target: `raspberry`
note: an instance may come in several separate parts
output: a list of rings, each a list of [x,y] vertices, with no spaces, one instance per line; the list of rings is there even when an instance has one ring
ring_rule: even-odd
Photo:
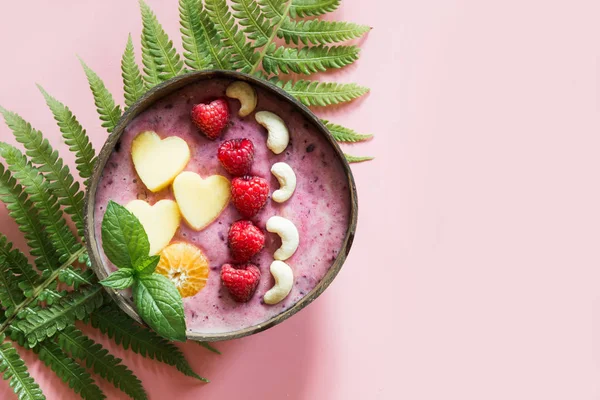
[[[227,125],[229,117],[229,109],[226,100],[222,99],[217,99],[208,104],[197,104],[192,108],[191,115],[192,120],[205,136],[212,140],[216,139]]]
[[[245,176],[243,177],[237,177],[233,179],[231,184],[232,202],[242,216],[246,218],[250,218],[256,215],[265,204],[268,198],[269,192],[269,185],[266,179],[255,176]]]
[[[228,290],[233,299],[238,302],[248,302],[253,295],[259,282],[261,274],[260,271],[256,265],[249,263],[235,267],[230,264],[224,264],[221,269],[221,277],[222,283]]]
[[[244,139],[233,139],[225,141],[219,146],[218,153],[218,158],[226,171],[235,176],[241,176],[249,173],[254,157],[254,144],[248,139],[242,138]]]
[[[251,221],[245,220],[241,220],[233,223],[230,228],[228,235],[228,244],[234,259],[238,262],[245,262],[249,260],[263,249],[265,242],[265,236],[261,229],[255,226]]]

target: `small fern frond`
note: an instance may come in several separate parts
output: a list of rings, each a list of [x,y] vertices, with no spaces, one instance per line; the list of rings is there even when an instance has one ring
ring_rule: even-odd
[[[79,183],[73,179],[69,169],[64,163],[58,152],[52,148],[47,139],[45,139],[40,131],[33,128],[30,124],[17,114],[0,107],[0,112],[3,116],[8,127],[12,130],[16,140],[25,147],[27,156],[31,158],[32,163],[38,165],[37,169],[44,175],[53,193],[57,196],[59,204],[65,206],[64,211],[71,216],[79,232],[83,234],[83,204],[84,196],[83,192],[79,190]]]
[[[375,157],[363,156],[355,156],[347,154],[344,154],[344,155],[346,159],[349,163],[356,163],[373,160],[374,158]]]
[[[200,14],[200,9],[201,5],[199,0],[179,0],[180,26],[180,30],[182,37],[182,43],[184,50],[184,60],[186,65],[193,70],[197,71],[209,68],[212,63],[210,51],[211,42],[203,33],[203,29]]]
[[[113,356],[99,344],[90,339],[73,326],[68,326],[57,335],[59,345],[62,350],[68,353],[75,358],[84,361],[87,368],[92,368],[94,372],[109,381],[117,388],[136,400],[146,400],[147,396],[139,379],[117,358]]]
[[[140,4],[142,17],[143,27],[142,34],[148,47],[147,51],[153,57],[158,73],[158,77],[160,81],[164,81],[174,77],[182,73],[183,69],[183,63],[179,55],[175,49],[172,42],[157,19],[156,16],[149,6],[142,0],[140,0]]]
[[[369,92],[368,88],[351,83],[346,84],[342,83],[326,82],[300,80],[295,82],[291,81],[282,81],[277,78],[271,78],[270,82],[280,87],[303,103],[308,106],[326,106],[350,101],[364,95]]]
[[[35,205],[39,213],[40,222],[45,226],[45,229],[54,246],[60,254],[59,261],[62,262],[70,257],[81,247],[68,227],[60,209],[60,206],[57,199],[49,189],[49,186],[37,169],[30,164],[21,152],[12,146],[0,142],[0,154],[6,162],[9,169],[20,182],[23,186],[30,199]]]
[[[17,396],[19,400],[45,400],[45,397],[38,385],[30,375],[24,362],[10,342],[5,342],[5,335],[0,333],[0,371],[3,375],[4,380],[10,380],[9,384]]]
[[[353,130],[342,126],[337,124],[332,123],[327,120],[322,119],[321,121],[330,132],[335,139],[339,142],[344,142],[353,143],[365,141],[370,139],[374,136],[370,134],[365,135],[363,134],[359,134]]]
[[[14,325],[23,332],[30,348],[49,337],[53,336],[59,331],[71,324],[76,320],[82,320],[103,304],[102,288],[101,284],[75,292],[71,292],[67,296],[63,297],[51,306],[41,309],[36,310],[35,314],[28,315],[23,319],[15,322]]]
[[[325,46],[305,47],[301,49],[293,48],[277,47],[273,42],[266,51],[263,61],[263,67],[265,71],[270,74],[276,74],[280,71],[284,73],[288,73],[292,72],[305,74],[309,74],[326,71],[331,68],[340,68],[350,64],[357,60],[359,56],[359,48],[355,46],[335,46],[329,47]]]
[[[50,95],[39,85],[37,86],[43,95],[58,125],[66,144],[69,146],[69,150],[75,154],[75,162],[80,176],[86,180],[92,176],[95,159],[95,151],[86,132],[73,114],[70,109]]]
[[[17,249],[13,249],[13,246],[4,235],[0,234],[0,264],[5,263],[11,272],[15,275],[15,279],[18,281],[18,285],[26,297],[30,297],[34,287],[39,282],[39,276],[29,263],[25,255]]]
[[[91,315],[91,323],[93,327],[98,329],[126,349],[130,347],[136,353],[175,367],[184,374],[206,382],[209,382],[195,373],[179,348],[149,329],[138,324],[127,315],[112,304],[108,304],[95,312]]]
[[[92,92],[99,117],[102,122],[102,126],[110,133],[115,129],[121,116],[121,110],[120,106],[116,105],[113,97],[106,87],[104,83],[97,74],[80,59],[83,68],[87,78],[90,88]]]
[[[229,10],[226,0],[205,0],[205,8],[214,24],[217,31],[225,42],[220,46],[229,47],[232,53],[232,68],[244,72],[250,72],[258,58],[258,54],[253,51],[252,46],[246,43],[245,36],[238,28]]]
[[[146,40],[142,34],[141,44],[142,42],[142,57],[143,69],[144,73],[143,78],[145,85],[146,91],[157,85],[161,82],[160,73],[156,64],[149,45]]]
[[[65,383],[76,393],[80,395],[83,400],[99,400],[107,398],[95,383],[90,374],[82,367],[71,358],[64,353],[57,344],[51,341],[46,341],[37,345],[34,350],[38,355],[39,359],[47,366],[52,369],[61,380]]]
[[[258,4],[255,0],[232,0],[232,4],[233,16],[237,19],[239,24],[242,28],[248,38],[254,41],[254,47],[263,47],[268,41],[272,34],[272,22],[264,16]]]
[[[127,108],[134,104],[145,92],[144,85],[139,68],[135,60],[135,56],[133,42],[130,34],[122,57],[121,64],[125,103]]]
[[[286,19],[276,34],[279,38],[283,38],[288,45],[291,41],[295,44],[302,43],[306,45],[311,44],[327,44],[341,42],[358,38],[368,32],[371,28],[367,26],[347,22],[333,21],[309,20],[294,21],[290,19]]]
[[[97,282],[97,279],[92,269],[82,270],[71,266],[59,271],[58,276],[59,281],[73,287],[76,291],[82,285],[91,285]]]
[[[324,14],[336,10],[341,2],[341,0],[293,0],[292,5],[290,9],[290,15],[292,18],[312,16],[316,16]]]

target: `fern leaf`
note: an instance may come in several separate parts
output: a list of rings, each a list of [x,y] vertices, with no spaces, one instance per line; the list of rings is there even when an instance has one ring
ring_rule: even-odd
[[[17,141],[25,146],[26,153],[31,159],[32,163],[37,164],[39,170],[45,177],[49,184],[50,189],[57,196],[59,204],[65,206],[64,211],[71,216],[79,232],[83,234],[83,206],[84,194],[79,189],[79,183],[74,180],[68,167],[64,163],[57,152],[43,136],[41,132],[35,129],[21,117],[17,114],[0,107],[0,112],[3,116],[6,123],[12,131]]]
[[[328,47],[324,46],[306,47],[299,49],[295,48],[277,47],[273,42],[266,51],[263,61],[263,67],[265,71],[270,74],[275,74],[279,71],[286,73],[293,72],[297,73],[310,74],[326,70],[332,68],[340,68],[352,63],[358,59],[359,53],[359,48],[355,46],[336,46]]]
[[[346,159],[349,163],[355,163],[367,161],[375,159],[373,158],[375,157],[365,156],[355,156],[347,154],[344,154],[344,155]]]
[[[25,192],[30,195],[30,199],[38,210],[40,221],[44,226],[54,246],[60,253],[59,261],[62,262],[74,254],[81,246],[76,240],[62,216],[59,203],[53,193],[49,190],[49,186],[37,169],[31,165],[20,151],[9,145],[0,142],[0,154],[5,160],[9,169],[13,172],[15,177],[23,184]]]
[[[28,196],[24,191],[21,185],[18,184],[9,171],[5,170],[4,166],[0,163],[0,199],[7,207],[10,216],[15,220],[26,239],[31,253],[35,258],[35,263],[38,269],[42,271],[55,268],[59,263],[58,257],[55,252],[54,248],[41,224],[37,210]]]
[[[71,324],[76,320],[82,320],[95,310],[101,306],[103,301],[102,292],[102,286],[97,285],[90,288],[86,288],[76,292],[71,292],[67,296],[63,297],[51,306],[37,310],[35,314],[27,315],[25,319],[14,322],[15,326],[24,333],[30,348],[45,339],[54,335],[59,331]]]
[[[320,15],[336,10],[342,0],[292,0],[292,5],[290,9],[290,15],[292,18],[312,16],[316,16]]]
[[[135,60],[135,56],[133,42],[130,34],[122,57],[121,64],[122,76],[124,88],[124,95],[126,107],[129,107],[135,103],[145,92],[144,85],[139,68]]]
[[[369,92],[369,89],[352,83],[347,84],[330,82],[324,82],[300,80],[295,82],[289,81],[282,81],[277,78],[273,78],[269,81],[280,87],[303,103],[308,106],[324,106],[346,102],[353,100]]]
[[[5,309],[5,316],[8,317],[14,315],[18,306],[25,298],[23,294],[17,285],[17,282],[4,259],[0,258],[0,303]]]
[[[337,124],[332,123],[327,120],[320,120],[330,132],[335,139],[339,142],[350,142],[352,143],[359,142],[371,139],[374,136],[370,134],[365,135],[357,133],[353,130],[342,126]]]
[[[130,347],[136,353],[175,367],[184,374],[206,382],[209,382],[195,373],[178,347],[147,328],[139,325],[127,315],[112,304],[108,304],[95,312],[91,316],[91,324],[112,339],[119,345],[122,345],[126,350]]]
[[[89,269],[85,270],[81,270],[73,267],[68,267],[58,272],[58,280],[72,287],[76,290],[82,285],[91,285],[97,282],[97,279],[93,271]]]
[[[206,342],[197,342],[199,345],[210,351],[219,355],[221,355],[221,352],[217,349],[208,343]]]
[[[94,342],[73,326],[68,326],[57,335],[59,345],[62,350],[68,353],[74,358],[84,361],[87,368],[92,368],[94,372],[109,381],[116,387],[134,399],[146,400],[147,396],[139,379],[122,363],[120,359],[114,357],[105,349],[101,345]]]
[[[233,15],[238,21],[239,25],[243,27],[243,30],[248,38],[254,41],[254,47],[262,47],[268,42],[272,34],[272,21],[264,17],[258,4],[255,0],[232,0]]]
[[[193,70],[199,71],[209,68],[213,63],[210,46],[212,41],[204,35],[200,14],[200,10],[201,4],[199,0],[179,0],[180,26],[180,30],[182,37],[182,44],[185,51],[183,55],[186,65]]]
[[[68,293],[65,291],[60,291],[60,292],[56,290],[56,283],[53,283],[54,288],[48,287],[44,288],[36,298],[38,304],[44,303],[47,305],[52,305],[65,296]]]
[[[37,346],[34,350],[38,355],[39,359],[47,366],[51,368],[61,380],[67,384],[74,392],[80,395],[83,400],[96,400],[105,399],[106,397],[99,387],[95,383],[90,374],[82,367],[71,358],[64,353],[57,344],[51,341],[45,341]]]
[[[205,8],[214,24],[217,31],[222,38],[224,47],[230,47],[232,54],[232,68],[244,72],[250,72],[253,68],[255,62],[258,58],[258,54],[254,52],[251,46],[247,44],[243,33],[238,30],[236,23],[229,10],[226,0],[205,0]]]
[[[95,103],[103,127],[110,133],[115,129],[121,116],[121,111],[120,106],[116,105],[113,97],[106,87],[104,83],[97,74],[84,63],[82,59],[80,61],[85,72]]]
[[[279,21],[283,16],[287,14],[286,7],[286,2],[290,8],[291,4],[288,3],[292,0],[258,0],[258,2],[261,6],[261,9],[267,18],[276,18],[276,21]]]
[[[61,132],[66,144],[69,146],[69,150],[75,154],[75,162],[80,176],[85,179],[91,178],[95,161],[95,151],[86,132],[73,114],[70,109],[51,96],[38,84],[38,87],[45,99],[48,106],[53,114]]]
[[[12,243],[8,241],[4,235],[0,234],[0,264],[5,263],[9,269],[15,276],[15,278],[18,282],[18,286],[26,297],[31,297],[33,289],[39,280],[39,276],[32,267],[23,253],[17,249],[12,249]]]
[[[140,0],[140,4],[142,16],[143,28],[142,34],[144,38],[144,42],[147,47],[146,52],[150,54],[153,59],[158,73],[158,77],[160,81],[164,81],[174,77],[182,73],[183,69],[183,62],[173,46],[173,44],[157,19],[154,13],[144,1]]]
[[[159,70],[151,53],[150,48],[148,44],[143,35],[142,36],[142,57],[143,69],[144,73],[143,78],[145,85],[145,89],[148,90],[157,85],[161,82]]]
[[[296,44],[302,43],[306,45],[310,43],[315,44],[326,44],[346,41],[360,37],[370,30],[370,27],[347,22],[311,20],[294,21],[286,18],[284,22],[277,33],[278,37],[284,39],[286,43],[292,42]]]
[[[5,338],[5,334],[0,334],[0,366],[0,372],[5,380],[10,379],[9,383],[19,400],[44,400],[45,397],[38,385],[30,375],[24,362],[19,355],[14,347],[8,342],[4,342]]]

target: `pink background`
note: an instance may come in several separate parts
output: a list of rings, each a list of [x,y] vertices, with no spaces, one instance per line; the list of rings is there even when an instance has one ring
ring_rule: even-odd
[[[334,110],[318,111],[321,116],[377,136],[374,141],[349,148],[350,153],[376,155],[376,161],[354,166],[360,197],[359,229],[351,256],[336,281],[312,306],[281,325],[256,336],[217,345],[225,354],[216,357],[192,343],[182,346],[196,370],[214,382],[202,385],[163,365],[117,349],[98,335],[92,336],[118,353],[143,381],[152,399],[387,399],[596,399],[600,394],[600,230],[598,72],[600,49],[599,1],[485,0],[360,1],[345,0],[333,17],[374,26],[363,44],[361,61],[328,78],[359,82],[373,89],[367,98]],[[119,62],[129,31],[138,39],[141,27],[137,1],[0,1],[0,33],[3,55],[0,65],[0,104],[22,114],[60,147],[60,135],[33,82],[37,82],[70,106],[89,131],[98,150],[107,134],[100,127],[76,52],[103,77],[111,91],[122,101]],[[31,371],[50,399],[78,398],[45,367],[28,354]],[[149,0],[166,29],[179,46],[177,2]],[[1,230],[22,245],[13,222],[0,210]],[[122,396],[102,380],[98,380],[111,399]],[[13,398],[5,382],[0,384],[0,398]],[[8,129],[0,126],[0,138],[12,142]]]

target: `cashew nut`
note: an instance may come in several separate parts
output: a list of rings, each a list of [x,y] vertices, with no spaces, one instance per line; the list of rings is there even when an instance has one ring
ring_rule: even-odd
[[[267,146],[273,153],[278,154],[282,153],[288,145],[289,141],[289,132],[283,120],[277,115],[271,112],[265,111],[260,111],[255,114],[255,118],[258,123],[266,128],[268,132]]]
[[[231,98],[239,99],[241,106],[238,115],[244,117],[250,114],[255,108],[257,104],[257,95],[255,91],[248,83],[241,81],[235,81],[228,86],[226,90],[226,95]]]
[[[299,244],[299,234],[295,225],[288,219],[278,216],[271,216],[267,222],[266,227],[268,231],[279,235],[282,243],[279,249],[274,252],[274,259],[284,261],[291,257],[297,249]]]
[[[276,177],[280,185],[279,189],[273,192],[272,197],[273,200],[279,203],[282,203],[286,201],[291,197],[295,190],[296,186],[296,176],[293,170],[287,163],[283,162],[279,162],[272,165],[271,170],[272,174]]]
[[[283,300],[290,292],[293,286],[294,277],[293,276],[293,272],[289,265],[281,261],[273,261],[270,267],[270,271],[275,280],[275,285],[269,290],[265,294],[263,298],[265,303],[271,305],[276,304]]]

